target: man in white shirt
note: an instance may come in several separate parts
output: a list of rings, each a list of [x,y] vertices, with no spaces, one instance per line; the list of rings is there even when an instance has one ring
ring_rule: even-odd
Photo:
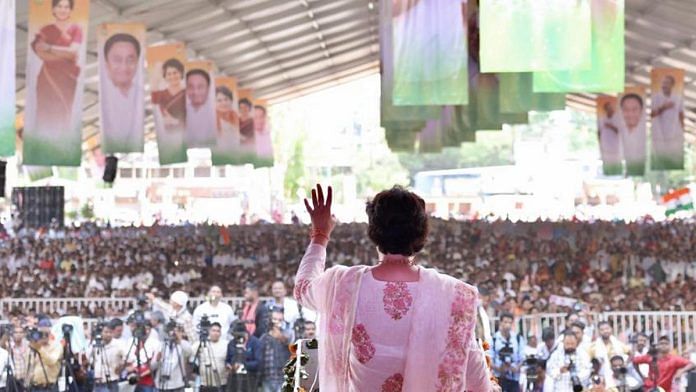
[[[628,175],[640,175],[644,174],[646,154],[646,136],[643,98],[639,95],[635,93],[630,93],[623,96],[620,102],[624,123],[622,129],[622,141],[623,149]]]
[[[194,365],[194,371],[197,366],[201,382],[201,392],[212,392],[217,391],[219,387],[224,388],[227,382],[227,371],[225,363],[229,341],[221,336],[221,325],[217,322],[212,322],[209,332],[209,340],[206,342],[199,342],[194,345],[192,361]]]
[[[193,312],[193,321],[194,327],[198,329],[202,317],[206,314],[211,323],[218,323],[221,327],[221,333],[223,337],[227,337],[230,325],[236,318],[234,311],[227,303],[221,302],[223,294],[221,288],[218,286],[212,286],[209,290],[206,302],[199,305]]]
[[[573,383],[583,387],[588,385],[592,367],[588,354],[583,350],[578,349],[577,336],[570,331],[565,331],[563,338],[563,345],[553,352],[547,363],[546,373],[547,381],[544,385],[544,392],[570,392],[574,390]]]
[[[0,390],[5,392],[7,385],[7,369],[8,365],[13,370],[13,365],[10,359],[10,356],[8,351],[1,347],[0,348]],[[7,339],[11,339],[11,336],[2,336],[3,343]]]
[[[210,89],[211,83],[211,78],[208,72],[201,69],[194,69],[187,72],[186,77],[186,139],[189,147],[209,147],[215,145],[216,139],[217,125],[215,107],[213,106],[214,96],[214,89]]]
[[[654,159],[665,168],[672,164],[683,166],[684,120],[684,103],[682,97],[674,93],[674,88],[676,81],[673,75],[666,75],[661,82],[661,91],[654,91],[652,97],[651,106],[652,128],[652,138],[654,154]]]
[[[159,358],[157,365],[158,370],[155,377],[155,383],[158,390],[162,392],[181,392],[188,386],[187,377],[186,366],[189,362],[193,352],[191,344],[187,341],[183,339],[184,329],[178,326],[174,329],[172,339],[168,339],[161,347]]]
[[[316,313],[308,309],[303,308],[300,310],[297,302],[293,298],[287,297],[287,291],[284,281],[278,280],[271,285],[271,291],[273,298],[267,301],[266,303],[270,310],[274,310],[274,308],[283,312],[285,322],[292,327],[297,319],[300,318],[300,311],[303,318],[307,321],[316,321]]]
[[[94,392],[117,392],[120,373],[125,366],[126,348],[121,344],[113,339],[112,331],[110,325],[104,325],[101,334],[101,341],[99,344],[97,336],[94,336],[94,341],[89,348],[88,353],[89,362],[93,368],[95,381]]]
[[[142,63],[140,42],[132,35],[124,33],[119,33],[111,36],[105,41],[101,71],[106,77],[100,77],[101,123],[103,141],[108,151],[113,152],[135,152],[142,151],[144,116],[144,90],[142,86]]]
[[[599,118],[598,125],[601,157],[605,167],[605,174],[621,174],[621,142],[619,130],[618,120],[614,106],[616,102],[605,102],[604,107],[605,116]]]

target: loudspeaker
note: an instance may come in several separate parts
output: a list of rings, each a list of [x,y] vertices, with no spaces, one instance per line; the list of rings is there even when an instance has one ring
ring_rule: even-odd
[[[64,222],[64,187],[19,187],[13,189],[12,198],[12,202],[24,227],[37,228],[50,226],[54,219],[59,226],[63,226]]]
[[[4,161],[0,161],[0,198],[4,198],[5,196],[6,173],[6,162]]]
[[[103,177],[103,181],[107,183],[113,183],[115,179],[117,172],[118,159],[114,156],[108,156],[105,161],[106,165],[105,166]]]

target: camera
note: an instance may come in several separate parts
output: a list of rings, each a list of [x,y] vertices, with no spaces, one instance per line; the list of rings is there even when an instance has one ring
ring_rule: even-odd
[[[628,370],[627,368],[622,366],[622,367],[612,369],[613,372],[615,377],[617,377],[624,376],[628,374]]]
[[[135,372],[133,372],[127,374],[127,380],[129,385],[137,385],[140,379],[139,375]]]
[[[578,376],[574,361],[574,356],[569,356],[566,361],[567,367],[571,377],[571,380],[574,392],[579,392],[583,391],[583,386]]]
[[[171,319],[165,324],[164,329],[164,331],[167,337],[167,339],[174,339],[175,337],[175,332],[178,326],[175,320]]]
[[[45,337],[46,335],[45,333],[39,330],[35,327],[26,330],[26,337],[29,342],[37,342]]]
[[[143,307],[147,305],[148,305],[149,302],[147,298],[144,294],[138,294],[135,298],[135,300],[138,306]]]
[[[200,321],[199,326],[199,340],[202,341],[208,341],[209,339],[210,329],[212,325],[207,315],[203,315]]]
[[[525,358],[524,363],[526,367],[526,372],[527,380],[532,382],[537,380],[541,362],[535,355],[530,355]]]
[[[503,348],[500,350],[498,355],[500,360],[505,364],[511,364],[513,359],[514,350],[510,344],[506,342]]]
[[[137,339],[143,340],[146,339],[146,329],[147,321],[144,312],[139,310],[137,310],[128,317],[127,322],[130,323],[134,323],[135,327],[133,332],[133,336]]]
[[[62,324],[61,330],[62,330],[63,335],[67,337],[68,336],[73,332],[73,326],[69,324]]]
[[[98,345],[102,343],[103,341],[103,331],[105,326],[105,322],[98,322],[95,326],[92,335],[93,339],[96,343]]]

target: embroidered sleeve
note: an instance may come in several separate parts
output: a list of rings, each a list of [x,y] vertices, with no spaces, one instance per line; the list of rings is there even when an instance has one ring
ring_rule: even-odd
[[[326,247],[316,244],[310,244],[305,253],[302,259],[295,279],[294,296],[299,304],[312,310],[319,311],[323,310],[323,304],[322,299],[325,294],[320,292],[320,281],[326,278],[325,268],[326,254]]]

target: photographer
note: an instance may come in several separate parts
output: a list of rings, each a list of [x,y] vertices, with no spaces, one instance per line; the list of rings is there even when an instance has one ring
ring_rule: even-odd
[[[209,290],[205,302],[196,307],[193,313],[193,325],[198,328],[203,316],[207,316],[212,323],[218,323],[221,327],[221,333],[223,337],[228,337],[229,327],[236,318],[234,311],[227,303],[221,302],[223,294],[221,288],[218,286],[212,286]]]
[[[94,373],[94,392],[118,392],[118,384],[120,372],[124,369],[125,365],[126,349],[121,343],[114,340],[111,327],[107,324],[99,324],[95,329],[92,343],[88,351],[89,362]]]
[[[658,339],[657,347],[651,350],[649,355],[640,355],[633,358],[633,365],[649,364],[650,366],[648,375],[644,380],[646,390],[650,390],[656,386],[655,380],[657,380],[657,385],[666,391],[672,391],[672,383],[675,378],[678,378],[696,367],[696,365],[685,358],[671,354],[671,345],[669,337],[663,336]]]
[[[260,300],[258,287],[255,283],[249,282],[245,285],[244,294],[245,303],[242,312],[241,320],[245,323],[247,330],[250,334],[260,338],[268,331],[268,317],[269,311],[264,302]]]
[[[195,355],[192,359],[193,363],[198,367],[198,373],[201,378],[201,392],[210,392],[217,391],[225,386],[227,379],[227,373],[225,363],[227,355],[228,345],[228,340],[220,337],[222,328],[218,322],[214,322],[207,327],[209,332],[203,332],[204,324],[201,322],[201,335],[198,342],[194,344],[193,351]]]
[[[9,336],[12,332],[12,326],[10,325],[8,331],[7,326],[3,325],[0,331],[0,392],[5,392],[7,388],[7,384],[12,380],[8,380],[8,366],[11,371],[14,369],[9,353],[6,349],[8,341],[11,337]]]
[[[187,379],[186,364],[188,364],[193,353],[191,345],[188,341],[184,339],[184,329],[171,320],[165,328],[166,336],[165,341],[158,354],[157,369],[157,374],[155,378],[155,384],[159,392],[183,392],[188,385]]]
[[[599,373],[605,380],[607,389],[614,386],[613,379],[611,376],[612,370],[610,363],[610,358],[617,356],[627,357],[630,349],[617,339],[613,334],[613,329],[607,321],[601,321],[598,326],[600,338],[595,340],[590,346],[589,351],[591,359],[597,359],[601,365],[601,369]]]
[[[642,378],[633,365],[626,366],[623,356],[619,355],[615,355],[610,360],[611,372],[612,373],[605,377],[608,392],[626,392],[633,391],[638,392],[643,390],[643,382]]]
[[[283,369],[290,357],[290,353],[287,345],[294,340],[292,328],[286,325],[281,311],[275,310],[271,314],[271,329],[261,337],[261,349],[263,356],[261,371],[263,390],[266,392],[276,392],[280,389],[284,381],[284,376]]]
[[[137,323],[138,325],[134,330],[133,337],[127,346],[126,357],[126,370],[127,374],[126,378],[131,385],[136,385],[135,392],[155,392],[154,372],[156,368],[156,362],[161,343],[150,334],[151,326],[144,320],[139,319]]]
[[[254,336],[249,334],[245,326],[242,322],[238,322],[232,325],[232,339],[229,343],[227,349],[227,354],[225,362],[228,372],[229,370],[228,389],[231,392],[243,392],[242,388],[237,388],[238,385],[245,385],[256,386],[258,381],[258,374],[262,359],[261,343],[259,339]],[[244,383],[239,382],[239,378],[246,378]]]
[[[591,372],[591,363],[589,357],[586,352],[578,349],[578,340],[575,334],[567,330],[563,336],[563,346],[555,350],[547,363],[546,372],[547,382],[544,389],[545,392],[578,392],[588,385]]]
[[[287,296],[287,289],[285,283],[280,280],[276,280],[271,287],[272,298],[267,301],[266,303],[269,309],[279,308],[283,310],[284,315],[284,319],[289,325],[294,326],[297,320],[301,318],[304,322],[316,320],[316,313],[308,309],[299,307],[297,301],[292,298]]]
[[[61,362],[63,355],[63,348],[60,343],[51,332],[51,322],[47,319],[42,319],[37,323],[37,328],[33,328],[28,331],[27,336],[29,343],[30,351],[27,358],[27,384],[32,392],[53,392],[57,387],[57,382],[61,369]]]
[[[492,367],[495,375],[498,379],[503,392],[515,392],[519,391],[520,371],[524,359],[523,354],[526,345],[521,335],[512,336],[512,328],[514,321],[514,316],[510,313],[506,313],[501,314],[500,319],[499,329],[494,335],[492,339],[491,349],[492,353]]]
[[[24,329],[17,325],[13,325],[13,335],[10,337],[11,341],[8,340],[8,350],[10,353],[12,362],[14,366],[13,371],[15,379],[19,388],[22,389],[26,377],[27,367],[27,360],[30,349],[27,341],[25,338],[26,335]]]
[[[182,291],[175,291],[170,297],[169,303],[155,297],[154,293],[148,293],[147,297],[152,304],[154,308],[160,310],[178,325],[183,328],[183,338],[193,342],[197,340],[198,336],[195,329],[191,313],[187,310],[186,305],[188,301],[188,295]]]

